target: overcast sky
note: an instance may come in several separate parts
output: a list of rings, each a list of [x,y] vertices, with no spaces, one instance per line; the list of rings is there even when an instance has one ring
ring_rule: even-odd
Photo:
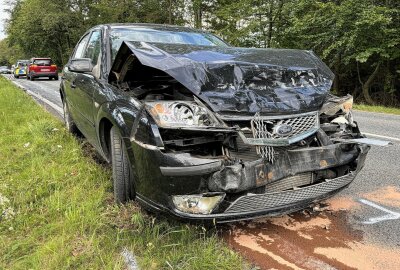
[[[6,4],[6,0],[0,0],[0,40],[4,38],[5,37],[4,28],[4,24],[5,24],[4,20],[7,19],[8,15],[4,10],[4,9],[8,7]]]

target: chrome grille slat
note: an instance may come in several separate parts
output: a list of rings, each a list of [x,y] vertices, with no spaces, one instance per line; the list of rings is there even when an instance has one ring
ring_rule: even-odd
[[[251,121],[251,128],[253,135],[253,139],[290,139],[298,137],[306,133],[312,129],[319,129],[319,116],[318,112],[305,113],[307,114],[286,116],[282,116],[282,118],[277,118],[276,116],[272,118],[261,116],[258,112]],[[256,151],[258,155],[266,159],[270,162],[273,162],[276,154],[274,147],[270,146],[256,146]],[[274,132],[274,128],[280,125],[286,125],[292,127],[292,131],[286,135],[279,135]]]
[[[239,198],[231,204],[231,206],[224,213],[242,213],[259,211],[291,205],[302,201],[311,200],[337,190],[345,186],[354,180],[355,176],[355,172],[350,172],[349,174],[324,182],[304,187],[300,189],[260,194],[255,194],[245,195]]]

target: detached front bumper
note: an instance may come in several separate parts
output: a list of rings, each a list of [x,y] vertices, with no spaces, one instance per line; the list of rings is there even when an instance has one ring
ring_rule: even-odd
[[[255,217],[272,216],[276,216],[297,211],[305,208],[311,204],[328,198],[340,191],[351,183],[357,175],[358,171],[353,171],[348,174],[338,178],[330,179],[324,182],[293,190],[260,194],[248,194],[240,197],[236,200],[222,213],[210,214],[206,215],[185,213],[174,209],[171,213],[179,218],[196,221],[208,221],[215,220],[215,222],[220,223],[250,219]]]
[[[369,146],[364,144],[355,144],[351,147],[347,144],[339,143],[320,147],[301,149],[289,152],[287,156],[282,156],[273,163],[264,163],[262,159],[256,161],[230,165],[224,165],[224,160],[212,159],[198,159],[194,165],[190,166],[191,161],[187,159],[179,166],[160,166],[160,172],[165,181],[176,187],[176,191],[165,195],[166,200],[162,203],[147,200],[139,194],[138,199],[154,209],[162,210],[182,219],[197,221],[214,221],[220,223],[248,219],[261,216],[274,216],[296,211],[304,208],[315,202],[330,197],[344,188],[352,182],[363,166]],[[197,194],[194,190],[186,192],[178,187],[180,181],[198,181],[198,187],[203,188],[206,184],[208,192],[219,192],[227,195],[221,203],[209,214],[195,214],[178,210],[171,201],[173,195]],[[313,174],[332,168],[333,169],[344,166],[349,168],[339,176],[302,185],[293,185],[293,189],[285,188],[292,183],[294,178],[308,173]],[[278,191],[282,186],[286,189],[282,191]]]

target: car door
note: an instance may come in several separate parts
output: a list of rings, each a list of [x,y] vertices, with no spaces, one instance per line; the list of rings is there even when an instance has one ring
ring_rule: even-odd
[[[82,129],[83,123],[83,117],[79,109],[79,100],[77,91],[76,86],[76,81],[78,74],[69,70],[69,63],[64,67],[63,74],[63,80],[62,80],[64,92],[65,92],[65,97],[64,97],[69,109],[69,111],[76,124],[81,131],[84,132],[83,127]],[[88,42],[90,36],[90,32],[82,37],[77,46],[70,60],[76,59],[84,57],[85,52]]]
[[[98,141],[95,122],[97,114],[97,109],[95,104],[99,105],[93,99],[94,93],[98,93],[102,91],[102,86],[105,84],[100,82],[102,79],[101,70],[102,64],[101,60],[102,56],[102,32],[99,28],[92,31],[83,55],[83,58],[90,59],[93,68],[91,73],[77,73],[75,80],[75,84],[74,98],[74,102],[78,112],[79,112],[81,119],[80,125],[78,126],[87,139],[96,147],[98,147]]]
[[[84,120],[83,123],[84,126],[82,127],[85,131],[87,139],[91,141],[92,144],[97,144],[97,134],[95,128],[95,115],[94,113],[95,109],[93,97],[94,93],[98,91],[99,85],[101,65],[102,31],[99,29],[92,31],[84,54],[84,58],[90,58],[92,63],[93,68],[91,74],[82,73],[78,74],[76,78],[76,103]]]
[[[91,73],[75,73],[73,83],[70,85],[71,89],[71,95],[70,96],[78,118],[79,118],[77,125],[86,138],[93,144],[97,144],[97,137],[95,129],[93,93],[99,85],[98,80],[100,79],[101,53],[101,29],[96,29],[91,32],[85,49],[83,55],[79,58],[87,58],[91,59],[93,69]]]

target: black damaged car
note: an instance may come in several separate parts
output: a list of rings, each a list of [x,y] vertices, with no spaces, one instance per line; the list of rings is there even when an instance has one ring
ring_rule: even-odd
[[[111,24],[93,27],[81,38],[64,70],[60,92],[63,103],[66,127],[73,133],[80,131],[105,159],[112,164],[115,201],[120,202],[135,199],[147,208],[191,220],[224,222],[262,216],[271,216],[296,211],[335,194],[350,184],[363,166],[369,147],[352,117],[352,96],[336,97],[329,93],[334,76],[330,69],[311,51],[282,49],[233,48],[219,38],[209,33],[183,27],[142,24]]]

